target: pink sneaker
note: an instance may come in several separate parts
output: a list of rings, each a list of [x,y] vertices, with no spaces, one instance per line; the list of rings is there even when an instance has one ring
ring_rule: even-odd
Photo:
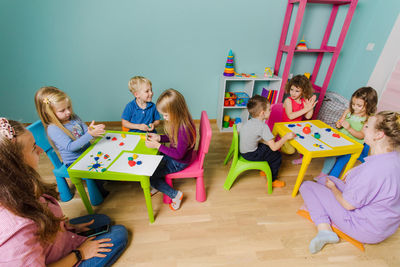
[[[294,160],[292,160],[292,164],[294,165],[298,165],[302,164],[302,160],[303,158],[302,157]]]

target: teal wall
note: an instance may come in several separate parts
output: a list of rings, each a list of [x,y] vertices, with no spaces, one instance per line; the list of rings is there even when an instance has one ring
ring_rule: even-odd
[[[71,97],[75,112],[85,120],[118,121],[125,105],[132,98],[127,86],[129,78],[135,75],[147,76],[153,83],[154,102],[164,89],[175,88],[184,94],[194,118],[199,119],[201,110],[207,110],[210,118],[216,118],[218,101],[219,80],[230,48],[234,51],[236,71],[241,72],[253,72],[262,73],[266,66],[273,67],[287,1],[265,0],[231,1],[223,0],[186,1],[182,0],[159,1],[117,0],[0,0],[0,94],[1,100],[0,115],[30,123],[37,119],[33,101],[34,94],[41,86],[52,85],[64,90]],[[400,0],[375,1],[360,0],[339,60],[328,90],[338,92],[347,97],[357,88],[366,84],[389,34],[400,8]],[[301,34],[310,46],[318,46],[331,9],[318,4],[308,9]],[[314,62],[313,56],[298,56],[292,69],[294,74],[306,72]],[[368,42],[376,43],[374,51],[364,51]],[[337,38],[340,27],[336,27],[331,40]],[[341,11],[337,20],[343,19],[346,10]]]

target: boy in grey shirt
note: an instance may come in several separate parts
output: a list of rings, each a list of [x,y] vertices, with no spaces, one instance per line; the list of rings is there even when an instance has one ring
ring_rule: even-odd
[[[281,153],[278,151],[287,140],[293,139],[296,135],[292,132],[288,133],[279,140],[275,142],[274,137],[265,121],[269,118],[271,110],[267,99],[259,95],[255,95],[248,102],[247,106],[251,119],[246,122],[242,127],[240,131],[240,153],[246,160],[253,161],[267,161],[271,169],[273,183],[272,184],[273,187],[283,187],[286,183],[276,180],[282,159]]]

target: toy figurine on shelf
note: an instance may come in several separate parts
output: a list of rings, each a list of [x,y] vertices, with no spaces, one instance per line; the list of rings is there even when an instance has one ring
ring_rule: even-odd
[[[272,78],[273,76],[273,69],[268,67],[266,67],[264,71],[264,77],[267,78]]]
[[[297,50],[308,50],[307,46],[304,39],[303,39],[297,44],[296,49]]]
[[[226,76],[234,76],[235,74],[233,62],[233,55],[232,50],[230,50],[228,55],[226,63],[225,68],[223,75]]]
[[[307,72],[306,73],[305,71],[304,76],[306,76],[309,80],[311,76],[311,74]]]

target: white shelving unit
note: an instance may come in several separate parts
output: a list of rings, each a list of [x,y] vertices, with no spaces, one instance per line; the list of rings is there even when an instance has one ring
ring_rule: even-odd
[[[261,82],[268,84],[266,88],[273,90],[280,90],[281,85],[282,81],[280,77],[276,76],[270,78],[266,78],[260,75],[256,78],[238,77],[228,77],[221,75],[218,107],[217,118],[217,124],[221,132],[233,132],[232,127],[227,128],[223,128],[223,119],[224,115],[230,115],[231,111],[239,112],[242,123],[246,122],[248,120],[249,116],[246,106],[224,106],[224,98],[226,92],[244,92],[248,94],[250,98],[253,96],[256,83]],[[242,89],[237,89],[235,85],[234,86],[235,82],[245,83]]]

